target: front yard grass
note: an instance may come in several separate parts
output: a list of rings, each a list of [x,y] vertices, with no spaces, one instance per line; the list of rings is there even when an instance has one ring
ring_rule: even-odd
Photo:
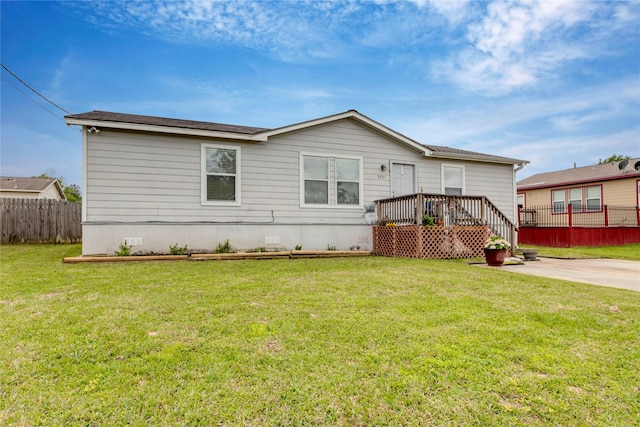
[[[90,264],[62,264],[61,257],[79,255],[78,245],[1,246],[0,251],[0,426],[157,425],[263,426],[268,425],[479,425],[636,425],[640,415],[640,293],[471,267],[464,260],[442,261],[374,257],[356,258]]]
[[[630,244],[622,246],[581,247],[563,248],[535,246],[538,251],[538,256],[546,257],[579,259],[594,258],[603,258],[633,260],[640,261],[640,244]],[[524,248],[534,246],[523,244]]]

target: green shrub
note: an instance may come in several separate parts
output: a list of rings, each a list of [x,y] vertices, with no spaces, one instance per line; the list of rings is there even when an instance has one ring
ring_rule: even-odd
[[[127,243],[124,243],[120,244],[118,251],[115,252],[115,256],[130,256],[131,254],[131,246],[126,244]]]
[[[302,250],[302,245],[299,244],[295,246],[295,250]]]
[[[188,246],[186,245],[183,247],[178,246],[178,242],[174,245],[170,245],[170,254],[173,255],[184,255],[188,253]]]
[[[225,241],[221,243],[220,244],[219,242],[214,251],[216,253],[230,253],[234,250],[233,249],[230,244],[229,239],[225,239]]]
[[[337,250],[336,246],[328,245],[327,247],[327,251],[335,251]]]

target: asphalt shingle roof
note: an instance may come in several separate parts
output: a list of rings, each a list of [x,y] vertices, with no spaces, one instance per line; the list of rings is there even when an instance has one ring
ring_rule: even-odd
[[[264,132],[288,128],[286,127],[273,129],[233,125],[208,122],[187,120],[119,113],[100,111],[95,110],[90,112],[65,116],[68,119],[122,123],[178,128],[219,132],[226,132],[247,135],[256,135]],[[512,164],[529,163],[525,161],[464,150],[441,146],[421,144],[430,151],[434,157],[453,158],[500,163]],[[388,129],[384,125],[378,124],[381,128]],[[359,114],[355,110],[349,110]]]
[[[593,165],[543,173],[536,174],[517,182],[517,186],[519,190],[552,187],[582,183],[602,181],[625,178],[629,177],[640,176],[640,158],[635,158],[629,160],[623,169],[620,168],[620,162],[609,163]]]
[[[263,128],[232,125],[209,122],[167,118],[161,117],[139,115],[109,112],[95,110],[90,112],[65,116],[67,118],[125,123],[171,127],[212,131],[226,132],[253,135],[270,129]]]
[[[42,191],[48,188],[57,179],[45,178],[35,178],[13,177],[6,177],[0,177],[0,190],[29,191]]]

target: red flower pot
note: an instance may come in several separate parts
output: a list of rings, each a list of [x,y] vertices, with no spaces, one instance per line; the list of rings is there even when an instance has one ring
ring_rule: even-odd
[[[505,249],[484,249],[485,257],[486,261],[489,266],[499,266],[503,265],[506,256],[507,250]]]

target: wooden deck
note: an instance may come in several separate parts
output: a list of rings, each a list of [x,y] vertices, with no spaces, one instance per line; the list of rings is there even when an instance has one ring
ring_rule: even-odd
[[[378,255],[418,258],[469,258],[483,256],[484,243],[492,235],[498,235],[511,242],[511,246],[515,247],[516,226],[485,197],[471,196],[457,196],[419,193],[376,201],[378,217],[378,225],[374,227],[374,245],[373,252]],[[423,225],[424,221],[434,225]]]

